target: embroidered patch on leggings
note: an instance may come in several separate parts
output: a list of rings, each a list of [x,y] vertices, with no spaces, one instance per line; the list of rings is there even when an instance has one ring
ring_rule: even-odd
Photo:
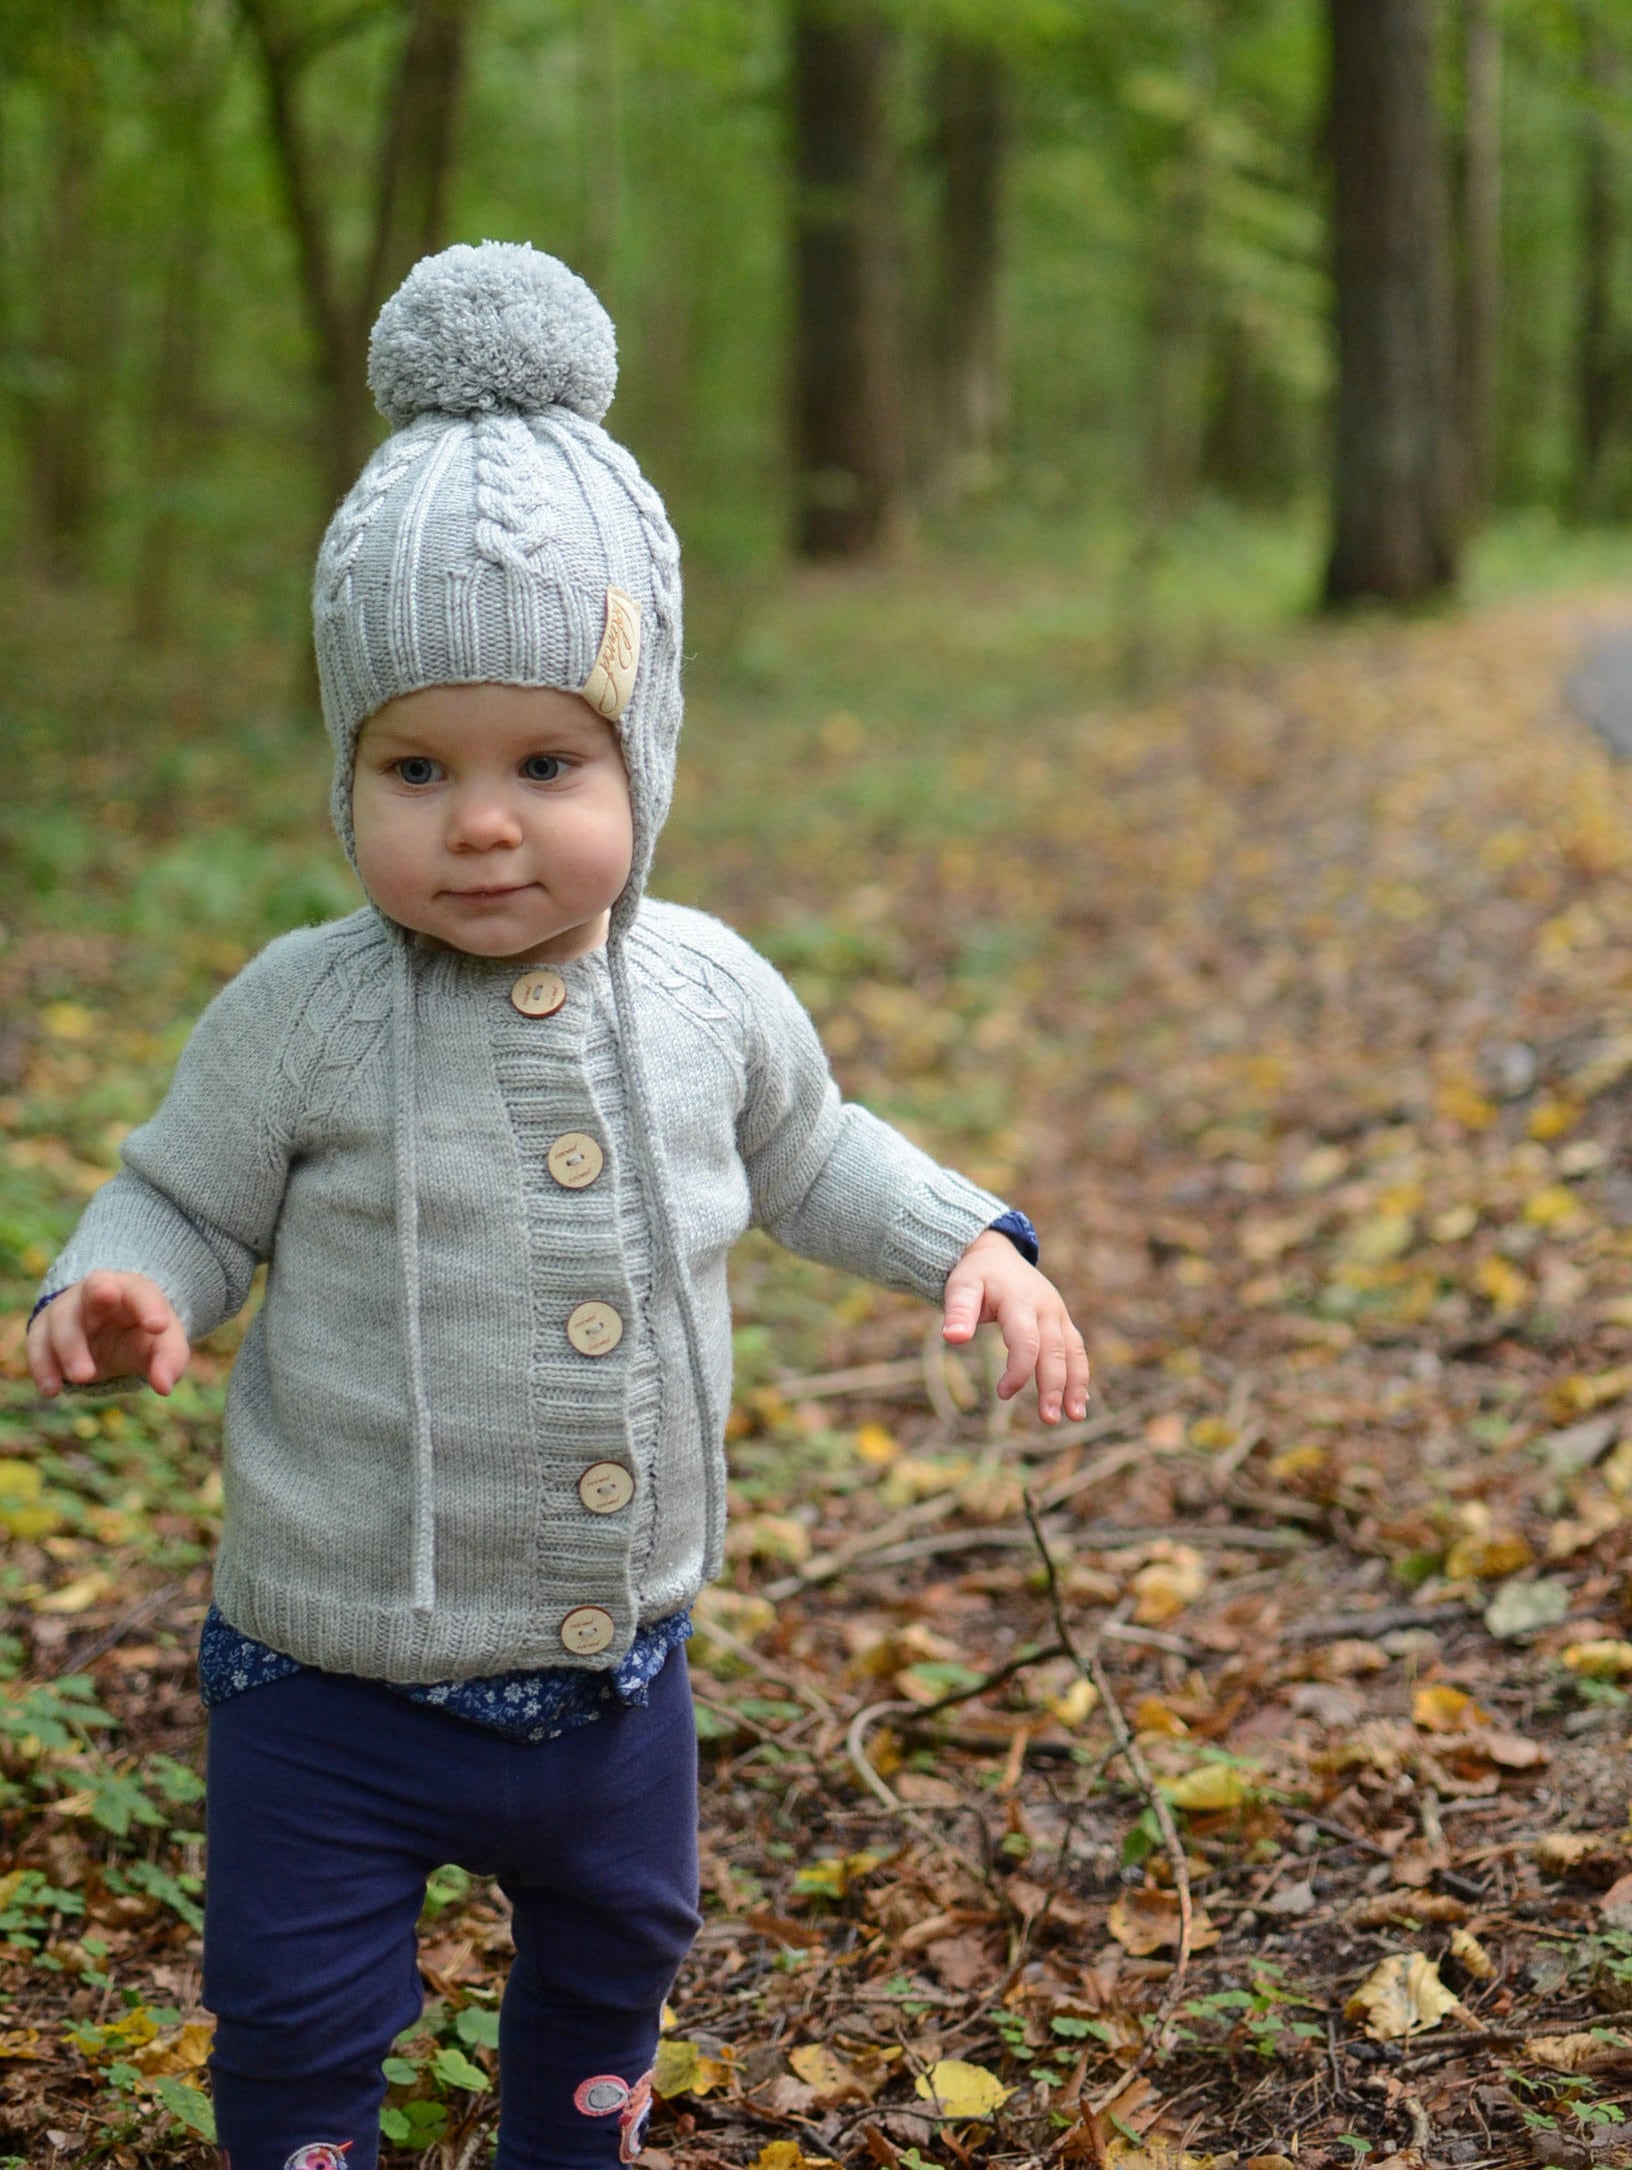
[[[341,2143],[319,2142],[309,2143],[298,2148],[288,2156],[283,2170],[345,2170],[344,2158],[354,2143],[349,2140]]]
[[[582,2115],[595,2118],[619,2114],[620,2143],[619,2158],[621,2163],[632,2163],[641,2151],[651,2107],[653,2072],[649,2070],[632,2085],[616,2075],[596,2075],[580,2083],[574,2093],[574,2105]]]

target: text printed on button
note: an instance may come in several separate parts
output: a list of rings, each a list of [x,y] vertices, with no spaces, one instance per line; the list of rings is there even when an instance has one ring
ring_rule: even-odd
[[[614,1462],[604,1461],[590,1465],[579,1478],[577,1489],[581,1502],[591,1513],[602,1514],[615,1512],[627,1505],[634,1493],[634,1478],[624,1465]]]
[[[518,1012],[532,1018],[548,1017],[560,1009],[566,1000],[566,983],[555,971],[540,968],[523,974],[513,984],[510,994],[511,1003]]]
[[[622,1317],[612,1305],[592,1299],[580,1304],[570,1313],[566,1323],[567,1337],[573,1348],[586,1356],[597,1357],[610,1353],[621,1340],[624,1328]]]
[[[579,1132],[568,1132],[557,1138],[547,1154],[547,1168],[556,1183],[568,1189],[581,1189],[593,1184],[601,1172],[604,1162],[603,1150],[592,1136]]]

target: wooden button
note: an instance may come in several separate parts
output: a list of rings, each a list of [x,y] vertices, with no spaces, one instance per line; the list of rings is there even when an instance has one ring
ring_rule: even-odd
[[[566,1323],[567,1336],[572,1346],[585,1356],[597,1357],[607,1354],[616,1347],[623,1335],[623,1320],[615,1308],[608,1303],[592,1300],[580,1304],[571,1312]]]
[[[565,1002],[567,991],[565,982],[559,974],[546,968],[537,968],[521,975],[514,983],[510,993],[511,1004],[522,1014],[532,1018],[548,1017],[559,1010]]]
[[[634,1478],[626,1467],[615,1462],[603,1461],[592,1465],[583,1472],[577,1487],[582,1504],[592,1513],[601,1514],[616,1512],[628,1504],[634,1493]]]
[[[560,1628],[560,1640],[567,1649],[577,1654],[594,1654],[606,1648],[613,1640],[615,1629],[612,1616],[601,1607],[585,1605],[576,1608],[563,1619]]]
[[[591,1135],[573,1132],[564,1134],[555,1140],[547,1156],[549,1173],[560,1186],[572,1189],[584,1188],[593,1183],[601,1173],[604,1163],[602,1149]]]

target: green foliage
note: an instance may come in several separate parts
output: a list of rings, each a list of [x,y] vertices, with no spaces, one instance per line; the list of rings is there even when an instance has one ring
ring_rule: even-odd
[[[496,2054],[499,2030],[498,2011],[471,2003],[456,2011],[437,2003],[398,2042],[382,2067],[390,2092],[381,2112],[381,2131],[384,2138],[419,2151],[445,2137],[456,2117],[463,2115],[471,2096],[488,2093],[493,2085],[490,2072],[472,2058],[471,2051]]]

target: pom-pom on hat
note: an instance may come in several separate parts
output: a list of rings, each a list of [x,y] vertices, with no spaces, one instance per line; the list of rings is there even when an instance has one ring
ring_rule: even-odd
[[[581,691],[619,731],[631,789],[636,854],[629,885],[614,912],[615,932],[634,914],[669,801],[680,716],[681,592],[678,547],[661,501],[629,454],[599,426],[617,383],[612,321],[590,288],[560,260],[522,244],[457,245],[420,261],[379,313],[370,343],[369,384],[393,428],[333,517],[319,553],[314,588],[314,628],[324,713],[336,756],[332,807],[338,832],[352,857],[351,784],[357,737],[368,717],[393,698],[431,686],[491,682]]]
[[[528,415],[559,404],[598,424],[611,404],[617,377],[615,333],[606,311],[587,284],[557,259],[522,244],[488,243],[476,248],[460,244],[420,261],[380,312],[370,341],[368,381],[382,415],[399,429],[423,413],[470,417],[507,408]]]

